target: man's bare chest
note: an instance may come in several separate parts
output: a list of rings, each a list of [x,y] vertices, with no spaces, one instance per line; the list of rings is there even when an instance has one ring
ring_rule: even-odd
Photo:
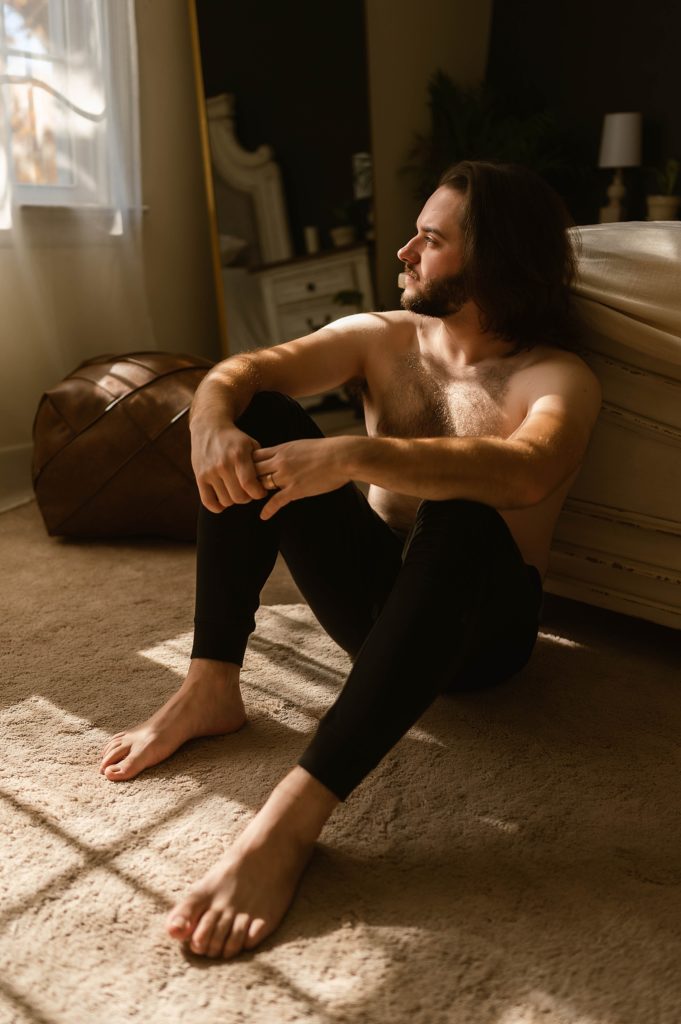
[[[461,436],[486,436],[507,437],[524,417],[512,387],[514,367],[497,363],[483,367],[445,368],[425,359],[413,350],[392,361],[373,374],[364,391],[365,413],[369,432],[378,436],[410,437]]]

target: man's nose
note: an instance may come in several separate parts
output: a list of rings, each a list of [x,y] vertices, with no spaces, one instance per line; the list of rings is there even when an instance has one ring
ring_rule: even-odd
[[[412,244],[415,239],[412,238],[403,246],[397,251],[397,256],[400,261],[411,263],[417,262],[418,258],[418,254]]]

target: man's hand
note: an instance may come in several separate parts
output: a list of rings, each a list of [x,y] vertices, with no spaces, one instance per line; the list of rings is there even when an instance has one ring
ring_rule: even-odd
[[[252,454],[260,447],[259,442],[230,423],[218,428],[212,426],[208,429],[192,428],[191,462],[197,482],[202,503],[209,511],[218,513],[234,504],[245,504],[252,500],[266,497],[268,492],[258,480]]]
[[[335,490],[349,482],[350,478],[346,464],[346,455],[353,438],[343,436],[331,438],[316,438],[295,440],[267,448],[260,448],[253,452],[253,460],[258,477],[265,478],[272,473],[274,483],[278,489],[259,514],[262,521],[271,518],[278,510],[294,500]]]

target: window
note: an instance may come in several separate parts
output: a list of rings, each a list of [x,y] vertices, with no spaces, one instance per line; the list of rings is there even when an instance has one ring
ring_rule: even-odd
[[[137,111],[131,102],[136,92],[132,5],[126,0],[0,0],[0,151],[4,157],[4,193],[9,192],[13,206],[119,207],[122,202],[128,207],[138,192],[131,174],[138,175],[136,152]]]

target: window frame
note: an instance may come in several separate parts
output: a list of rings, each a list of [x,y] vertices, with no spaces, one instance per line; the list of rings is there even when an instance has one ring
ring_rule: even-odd
[[[58,25],[58,38],[45,56],[7,45],[4,21],[6,5],[12,0],[0,0],[0,60],[5,69],[7,60],[17,56],[64,66],[64,76],[68,86],[70,47],[69,34],[82,36],[86,19],[97,18],[101,45],[97,69],[100,75],[104,107],[101,124],[90,139],[79,140],[75,127],[82,116],[68,99],[55,89],[56,101],[66,111],[65,130],[62,135],[67,147],[57,144],[57,153],[68,152],[73,168],[73,181],[66,183],[35,184],[16,181],[12,149],[12,135],[9,123],[10,89],[13,83],[12,76],[0,82],[4,95],[0,103],[4,113],[0,121],[0,145],[4,152],[6,173],[10,183],[10,206],[12,210],[35,207],[79,210],[88,209],[100,211],[115,208],[112,184],[113,176],[113,139],[111,133],[115,133],[113,110],[112,42],[105,0],[91,0],[88,12],[84,15],[79,10],[79,0],[47,0],[51,35],[53,24]],[[89,177],[93,185],[86,188],[78,178]],[[31,78],[40,81],[34,74],[27,76],[30,85]]]

